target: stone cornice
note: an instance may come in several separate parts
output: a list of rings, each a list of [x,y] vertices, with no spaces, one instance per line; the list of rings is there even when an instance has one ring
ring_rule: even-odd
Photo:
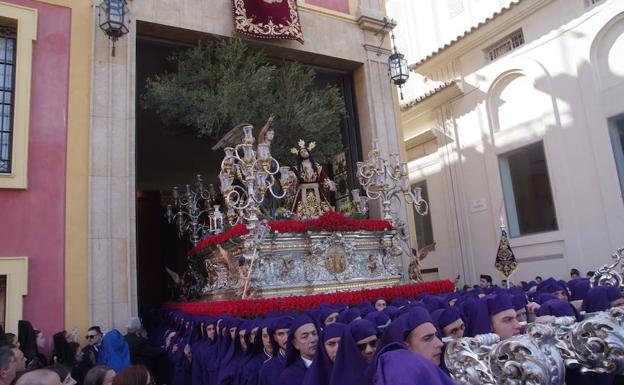
[[[554,0],[518,0],[478,25],[468,30],[436,51],[419,61],[410,65],[409,69],[432,79],[436,78],[433,74],[437,69],[456,58],[482,44],[488,40],[504,33],[508,28],[552,2]]]
[[[401,107],[401,111],[402,121],[406,121],[420,115],[452,100],[456,98],[464,93],[461,81],[454,80],[438,87]]]

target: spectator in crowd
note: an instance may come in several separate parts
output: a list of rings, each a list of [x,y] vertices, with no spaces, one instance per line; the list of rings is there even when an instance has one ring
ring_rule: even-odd
[[[573,267],[570,271],[570,275],[571,279],[575,279],[580,278],[580,273],[578,269],[574,268]]]
[[[131,365],[128,345],[119,331],[114,329],[105,334],[102,340],[101,348],[98,354],[97,361],[98,365],[108,365],[117,373],[121,372],[124,369]]]
[[[150,373],[157,373],[158,369],[165,369],[167,356],[165,351],[160,347],[152,346],[147,338],[146,333],[142,326],[141,320],[137,317],[131,317],[127,326],[127,333],[124,338],[128,345],[130,353],[130,357],[132,365],[145,365],[150,371]],[[159,375],[158,378],[163,378],[163,375]]]
[[[5,333],[5,338],[7,342],[7,344],[11,346],[12,347],[20,348],[20,344],[17,336],[13,333]]]
[[[482,289],[486,289],[491,287],[493,281],[491,276],[489,275],[482,274],[480,277],[480,281],[479,285]]]
[[[385,299],[384,298],[380,298],[375,301],[374,306],[377,311],[382,311],[387,307],[387,303]]]
[[[25,373],[17,380],[16,385],[60,385],[63,383],[59,380],[59,376],[54,371],[47,369],[35,369],[37,370],[32,370]]]
[[[128,367],[116,375],[112,383],[114,385],[155,385],[156,383],[150,373],[148,369],[143,365],[133,365]]]
[[[22,351],[17,347],[12,347],[11,350],[13,351],[16,364],[16,371],[19,373],[24,372],[26,369],[26,362],[25,357]]]
[[[0,347],[0,385],[9,385],[12,383],[16,376],[17,365],[14,354],[11,348],[7,346],[2,346],[4,347]]]
[[[595,274],[595,272],[593,271],[588,271],[586,274],[587,278],[592,279]]]
[[[67,338],[67,331],[63,331],[57,333],[53,335],[53,348],[52,363],[68,363],[74,360],[69,355],[69,344]]]
[[[45,356],[41,352],[45,347],[45,338],[42,332],[33,328],[30,322],[22,320],[18,321],[18,337],[21,349],[26,359],[26,370],[32,370],[42,368],[47,366],[48,362]]]
[[[61,364],[57,364],[57,365],[50,366],[46,368],[52,371],[57,374],[60,380],[61,384],[66,385],[75,385],[76,381],[72,378],[70,370],[66,365]]]
[[[91,367],[97,365],[97,360],[101,345],[103,334],[101,328],[98,326],[91,326],[88,330],[86,336],[88,346],[84,349],[83,353],[85,358]]]
[[[104,365],[98,365],[91,368],[87,373],[84,380],[84,385],[112,385],[114,379],[116,375],[115,371],[111,367]]]
[[[543,280],[541,276],[536,276],[535,279],[536,282],[539,283],[543,281],[541,280]]]
[[[87,372],[92,367],[84,355],[83,350],[77,342],[70,342],[68,347],[69,351],[68,357],[69,355],[70,359],[64,364],[70,366],[71,373],[78,385],[82,385]]]

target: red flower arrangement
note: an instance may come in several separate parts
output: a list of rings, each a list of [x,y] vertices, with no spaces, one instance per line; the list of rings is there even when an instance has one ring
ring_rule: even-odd
[[[454,284],[449,280],[441,280],[416,284],[372,289],[365,289],[357,291],[318,294],[302,296],[251,299],[247,300],[216,301],[212,302],[170,302],[163,304],[165,308],[179,310],[189,314],[203,314],[215,316],[226,314],[243,317],[266,314],[270,311],[284,312],[288,311],[313,309],[319,307],[321,303],[328,303],[332,304],[343,303],[350,305],[358,304],[365,301],[372,301],[381,297],[390,300],[400,297],[414,297],[422,293],[436,294],[454,291]]]
[[[393,229],[393,225],[387,220],[355,219],[346,217],[339,213],[330,211],[317,218],[303,221],[295,220],[274,220],[268,222],[268,226],[271,232],[278,233],[330,232],[343,231],[384,231]],[[249,232],[245,225],[239,224],[220,234],[207,237],[189,252],[190,256],[207,248],[207,247],[222,243],[231,238],[248,234]]]
[[[247,235],[249,231],[245,225],[241,224],[237,224],[224,232],[220,234],[213,235],[205,238],[200,242],[192,249],[187,254],[192,255],[210,246],[223,243],[231,238],[239,236]]]

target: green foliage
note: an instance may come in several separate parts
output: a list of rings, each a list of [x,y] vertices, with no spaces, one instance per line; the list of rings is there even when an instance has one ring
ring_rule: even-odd
[[[313,83],[315,74],[313,70],[297,63],[285,62],[278,65],[269,63],[263,52],[250,48],[241,38],[211,42],[176,54],[171,59],[177,66],[177,71],[152,77],[148,80],[143,100],[144,107],[154,110],[166,124],[173,124],[193,129],[201,136],[219,138],[233,127],[244,122],[253,124],[257,134],[270,115],[274,115],[275,140],[272,147],[273,156],[282,162],[291,163],[293,156],[289,151],[301,139],[318,142],[313,154],[318,161],[328,161],[335,154],[343,150],[340,135],[340,122],[345,113],[344,103],[337,87],[316,88]]]

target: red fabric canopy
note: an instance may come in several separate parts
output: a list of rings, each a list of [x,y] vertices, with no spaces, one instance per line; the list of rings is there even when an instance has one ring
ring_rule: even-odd
[[[233,14],[236,32],[258,39],[287,39],[296,40],[303,43],[303,34],[301,29],[300,20],[297,8],[296,0],[232,0],[233,8]]]

